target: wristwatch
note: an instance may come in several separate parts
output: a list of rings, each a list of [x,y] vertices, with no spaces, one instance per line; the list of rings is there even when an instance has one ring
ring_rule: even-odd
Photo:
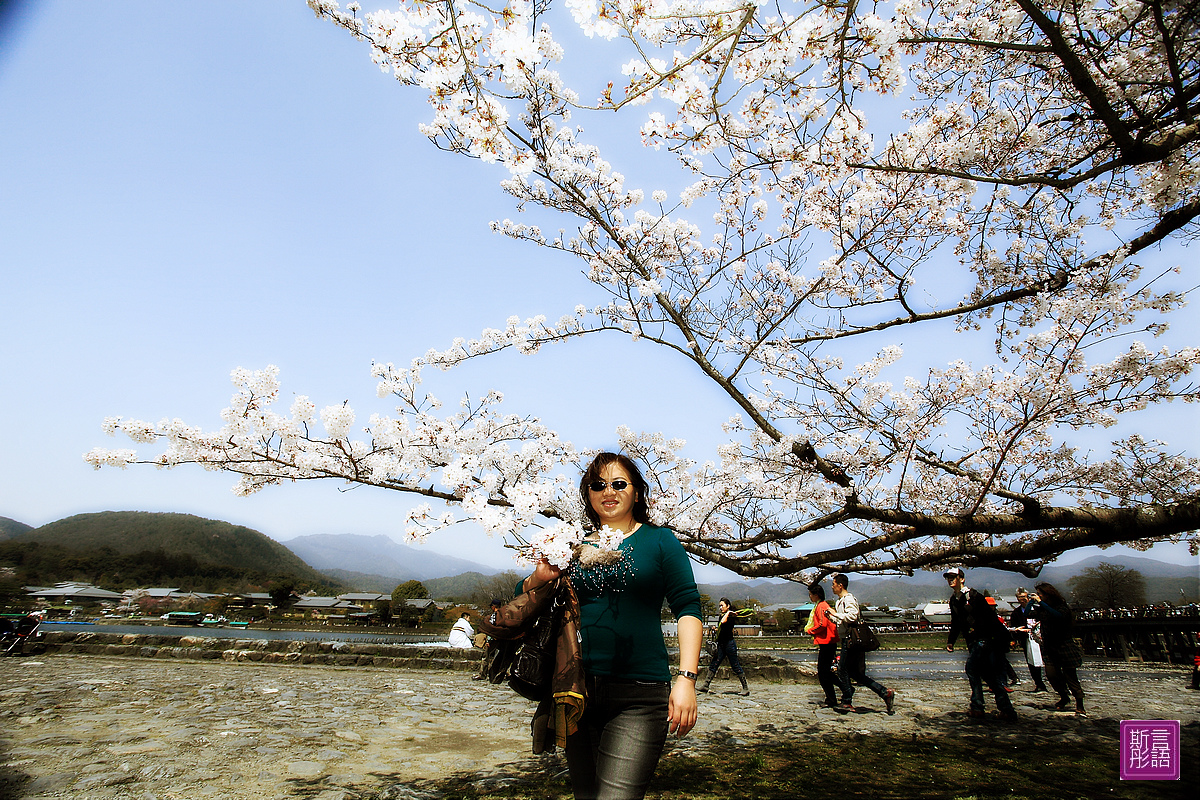
[[[688,678],[694,681],[698,680],[699,676],[698,672],[694,672],[682,669],[677,669],[675,674],[681,677]]]

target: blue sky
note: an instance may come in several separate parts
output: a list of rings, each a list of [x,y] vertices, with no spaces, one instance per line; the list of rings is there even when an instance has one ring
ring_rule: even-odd
[[[393,493],[312,483],[269,490],[250,498],[233,497],[231,476],[188,469],[91,470],[81,457],[91,447],[129,444],[103,436],[99,424],[109,414],[155,420],[169,416],[214,429],[231,393],[229,370],[277,364],[282,370],[284,407],[293,393],[309,395],[318,406],[350,401],[362,420],[389,407],[375,398],[371,360],[407,362],[412,356],[502,323],[509,315],[558,317],[582,300],[574,262],[491,234],[488,223],[515,213],[498,185],[502,170],[440,152],[418,133],[417,124],[429,116],[424,100],[374,68],[365,46],[315,16],[299,0],[288,3],[11,3],[0,34],[0,310],[0,416],[8,425],[0,443],[0,514],[37,526],[75,513],[128,509],[187,512],[247,525],[279,540],[315,533],[381,533],[402,539],[402,512],[417,501]],[[688,439],[706,459],[729,404],[677,362],[615,337],[545,350],[534,359],[506,356],[433,378],[435,392],[451,405],[462,391],[503,390],[509,411],[536,413],[581,447],[609,445],[619,423]],[[502,566],[510,563],[499,542],[466,527],[429,539],[428,548]],[[654,377],[596,391],[589,376],[600,363]],[[1175,560],[1186,552],[1173,547],[1157,554]],[[630,151],[629,163],[641,163],[646,154]]]

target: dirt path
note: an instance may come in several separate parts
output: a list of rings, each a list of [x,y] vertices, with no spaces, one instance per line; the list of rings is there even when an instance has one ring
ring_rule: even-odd
[[[339,800],[428,796],[405,787],[418,780],[471,772],[481,781],[498,780],[517,767],[544,763],[529,753],[528,725],[533,706],[506,688],[471,680],[470,673],[242,662],[167,660],[59,654],[0,661],[0,798],[69,797],[83,800],[215,798],[233,800],[300,797]],[[1030,694],[1022,686],[1012,695],[1024,724],[982,727],[965,719],[966,680],[910,680],[895,683],[898,713],[888,717],[873,695],[860,689],[861,713],[840,715],[816,705],[821,693],[815,683],[757,684],[748,699],[727,692],[734,684],[714,684],[715,693],[701,697],[701,721],[693,735],[674,746],[684,752],[764,734],[814,739],[831,733],[953,735],[968,731],[999,737],[1053,736],[1057,741],[1111,734],[1114,719],[1176,719],[1200,722],[1200,692],[1187,691],[1184,672],[1133,665],[1102,681],[1082,674],[1092,713],[1084,720],[1050,713],[1047,696]]]

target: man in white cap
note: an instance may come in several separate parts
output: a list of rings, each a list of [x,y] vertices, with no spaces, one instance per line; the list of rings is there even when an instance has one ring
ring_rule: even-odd
[[[965,668],[971,690],[969,715],[974,718],[983,718],[987,714],[982,684],[986,681],[995,698],[999,719],[1006,721],[1017,721],[1017,716],[1006,689],[1004,659],[1009,643],[1009,633],[983,594],[965,586],[965,574],[961,568],[954,567],[946,570],[943,574],[953,592],[949,602],[951,613],[951,624],[946,650],[952,652],[960,633],[968,645],[968,656]]]

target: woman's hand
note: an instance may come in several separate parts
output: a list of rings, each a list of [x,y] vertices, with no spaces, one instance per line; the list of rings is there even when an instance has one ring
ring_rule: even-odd
[[[536,564],[533,574],[524,580],[522,585],[523,591],[528,591],[556,580],[562,573],[561,569],[552,565],[547,560],[543,559]]]
[[[681,738],[687,735],[695,725],[698,717],[698,708],[695,687],[695,683],[692,679],[679,676],[675,681],[670,694],[668,708],[669,733]]]

